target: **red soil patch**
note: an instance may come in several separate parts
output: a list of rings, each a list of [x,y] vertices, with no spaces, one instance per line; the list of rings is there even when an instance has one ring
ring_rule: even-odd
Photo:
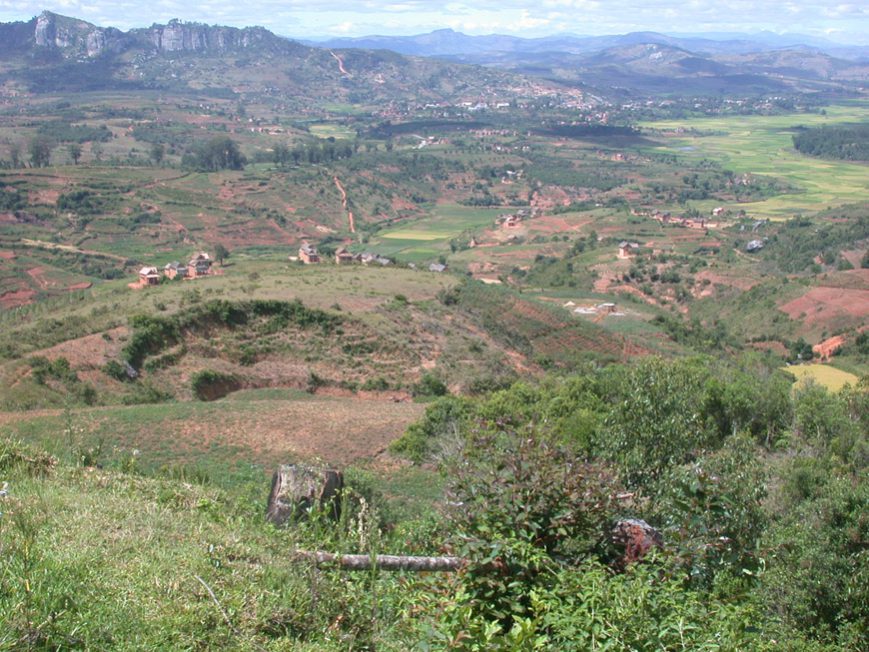
[[[27,289],[13,291],[7,292],[0,295],[0,304],[5,309],[14,308],[32,303],[36,293],[35,291]]]
[[[862,259],[866,252],[866,250],[854,250],[852,251],[842,252],[842,257],[848,261],[852,265],[856,268],[860,267]]]
[[[812,347],[815,354],[824,361],[828,360],[836,351],[844,345],[845,341],[844,336],[834,336]]]
[[[863,289],[851,289],[824,287],[811,288],[805,295],[786,303],[778,308],[793,319],[800,320],[807,324],[826,323],[834,323],[844,318],[867,318],[869,314],[869,290]]]
[[[48,286],[53,285],[44,277],[45,271],[42,267],[36,267],[27,270],[26,272],[34,281],[39,287],[44,289],[50,287]]]
[[[11,260],[15,259],[16,255],[14,251],[0,251],[0,259]]]
[[[91,282],[81,282],[77,283],[68,286],[67,290],[71,291],[89,289],[93,286]]]
[[[58,199],[61,193],[59,190],[38,190],[29,192],[29,204],[39,204],[56,205]]]

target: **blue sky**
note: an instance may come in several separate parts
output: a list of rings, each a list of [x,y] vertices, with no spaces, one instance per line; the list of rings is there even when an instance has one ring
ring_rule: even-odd
[[[773,0],[761,1],[735,0],[649,0],[478,0],[463,2],[459,0],[264,0],[248,3],[231,0],[203,0],[193,3],[176,0],[154,0],[148,4],[131,0],[68,0],[33,2],[26,0],[0,0],[0,21],[26,20],[46,9],[102,25],[126,29],[179,18],[183,20],[238,26],[261,25],[279,34],[299,38],[385,34],[416,34],[447,27],[470,34],[510,34],[530,37],[565,32],[580,34],[614,34],[645,30],[664,32],[755,32],[765,30],[781,33],[800,33],[846,43],[869,45],[869,1],[841,2],[834,0]]]

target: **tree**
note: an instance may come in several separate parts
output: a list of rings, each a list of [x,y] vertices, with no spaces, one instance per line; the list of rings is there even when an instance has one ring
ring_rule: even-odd
[[[616,369],[610,379],[612,395],[610,399],[614,405],[606,419],[605,429],[599,435],[597,446],[601,454],[619,467],[627,484],[633,488],[647,487],[674,466],[690,462],[695,451],[708,442],[711,433],[707,427],[703,413],[704,388],[707,378],[706,365],[699,361],[681,361],[671,362],[658,358],[647,358],[632,368]]]
[[[99,162],[102,160],[103,148],[101,142],[93,142],[91,146],[91,152],[95,161]]]
[[[284,166],[290,158],[290,151],[288,145],[281,143],[273,145],[273,162],[277,165]]]
[[[37,136],[31,139],[29,146],[30,159],[32,167],[45,167],[49,165],[51,156],[52,144],[47,138],[41,136]]]
[[[82,153],[82,146],[78,143],[71,143],[67,146],[67,150],[70,158],[73,161],[74,165],[77,165],[81,157]]]
[[[164,159],[165,151],[165,147],[162,143],[156,142],[151,146],[149,155],[152,161],[156,165],[160,165]]]
[[[218,243],[215,247],[215,258],[219,264],[223,265],[224,260],[229,257],[230,253],[224,245]]]

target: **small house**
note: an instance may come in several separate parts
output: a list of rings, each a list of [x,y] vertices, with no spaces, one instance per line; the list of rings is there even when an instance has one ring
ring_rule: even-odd
[[[445,271],[447,267],[445,264],[437,263],[431,263],[428,268],[430,272],[441,273]]]
[[[302,244],[299,250],[299,259],[306,264],[315,264],[320,262],[320,257],[316,247],[306,242]]]
[[[626,259],[634,256],[638,253],[639,247],[639,243],[623,241],[619,244],[618,251],[618,259]]]
[[[352,264],[355,260],[355,256],[344,247],[342,246],[337,249],[335,253],[335,263],[339,265],[346,264]]]
[[[721,216],[724,212],[725,211],[724,207],[717,207],[712,210],[712,215],[716,217]]]
[[[522,216],[515,214],[509,216],[504,220],[503,224],[504,228],[517,228],[521,226]]]
[[[755,239],[748,242],[746,246],[746,250],[748,253],[752,253],[756,252],[760,250],[764,247],[764,241]]]
[[[208,253],[204,252],[197,252],[190,260],[188,264],[187,275],[191,278],[196,278],[202,276],[210,275],[211,266],[213,262]]]
[[[151,266],[141,267],[139,274],[139,280],[141,285],[146,286],[157,285],[160,281],[160,275],[156,267]]]
[[[182,278],[187,278],[188,274],[188,266],[176,260],[165,265],[163,272],[165,277],[169,279]]]

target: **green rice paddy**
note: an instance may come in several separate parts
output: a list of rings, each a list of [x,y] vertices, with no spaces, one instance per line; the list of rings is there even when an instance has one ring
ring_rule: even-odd
[[[453,204],[434,206],[430,215],[410,225],[405,225],[378,233],[377,251],[385,255],[399,256],[403,259],[414,261],[435,257],[448,251],[449,241],[465,232],[489,226],[493,223],[497,216],[506,210],[499,208],[483,208],[469,207]]]
[[[314,124],[309,126],[309,132],[321,139],[332,137],[338,140],[353,140],[356,136],[356,130],[342,125],[332,124]]]
[[[869,165],[815,158],[803,155],[794,149],[792,141],[793,129],[800,126],[811,127],[851,122],[869,122],[869,102],[855,102],[850,104],[828,107],[825,114],[794,114],[771,116],[747,116],[691,119],[642,123],[641,127],[682,133],[663,136],[664,148],[681,157],[691,159],[711,158],[739,174],[748,173],[780,178],[795,187],[798,191],[742,205],[752,216],[777,220],[786,219],[798,213],[819,211],[830,207],[869,199]]]

